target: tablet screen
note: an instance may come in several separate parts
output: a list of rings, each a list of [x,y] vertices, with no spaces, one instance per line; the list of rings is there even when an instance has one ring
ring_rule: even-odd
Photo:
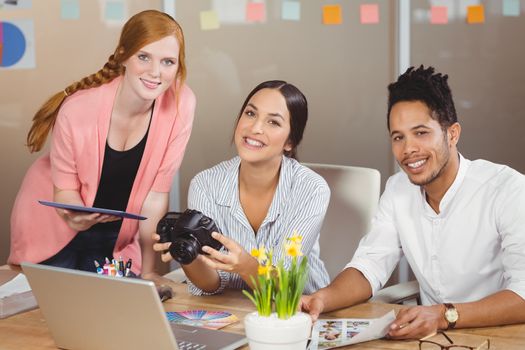
[[[38,202],[43,205],[58,208],[81,212],[98,213],[112,215],[130,219],[143,220],[147,219],[146,217],[126,212],[116,210],[100,208],[93,207],[89,207],[74,205],[67,204],[49,201],[39,200]]]

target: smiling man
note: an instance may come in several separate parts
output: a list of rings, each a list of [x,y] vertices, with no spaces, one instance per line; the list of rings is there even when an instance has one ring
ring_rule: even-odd
[[[389,337],[398,339],[423,337],[441,329],[492,326],[525,322],[525,176],[508,167],[483,160],[467,160],[458,151],[457,146],[461,132],[446,75],[435,73],[433,67],[409,68],[396,82],[389,85],[388,126],[393,153],[402,171],[392,176],[388,181],[370,231],[362,240],[352,260],[328,287],[302,299],[302,308],[315,318],[321,313],[365,301],[384,286],[402,255],[406,257],[419,283],[422,305],[402,310],[390,328]]]

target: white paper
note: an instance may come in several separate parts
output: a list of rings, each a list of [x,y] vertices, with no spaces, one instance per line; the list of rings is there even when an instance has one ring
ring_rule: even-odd
[[[29,284],[25,275],[20,273],[14,278],[8,282],[0,286],[0,299],[11,295],[18,294],[32,290]]]
[[[389,327],[395,319],[395,313],[392,309],[390,312],[379,318],[373,319],[319,319],[314,325],[312,332],[312,340],[309,347],[310,350],[323,349],[329,349],[338,347],[383,338],[388,332]]]

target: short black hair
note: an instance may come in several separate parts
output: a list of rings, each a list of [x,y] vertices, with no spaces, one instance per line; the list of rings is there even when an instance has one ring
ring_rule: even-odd
[[[263,89],[274,89],[279,91],[285,99],[290,116],[290,132],[288,139],[292,146],[292,150],[283,152],[286,156],[297,159],[297,148],[301,141],[302,140],[308,117],[308,107],[307,100],[303,93],[294,85],[282,80],[271,80],[260,83],[247,96],[242,106],[236,121],[236,126],[241,117],[250,99],[259,91]]]
[[[406,101],[419,101],[424,103],[431,110],[431,117],[437,121],[444,130],[457,122],[457,116],[452,96],[451,90],[448,84],[448,75],[439,73],[435,73],[434,67],[425,68],[422,64],[419,68],[412,67],[408,68],[406,72],[400,76],[396,82],[392,83],[387,87],[389,91],[387,121],[388,128],[390,131],[390,126],[389,122],[391,109],[396,103]]]

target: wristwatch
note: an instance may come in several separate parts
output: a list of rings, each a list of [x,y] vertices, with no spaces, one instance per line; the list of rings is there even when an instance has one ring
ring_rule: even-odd
[[[448,328],[446,329],[452,329],[455,327],[456,323],[459,318],[459,314],[458,311],[454,305],[450,303],[444,303],[445,308],[444,317],[448,324]]]

